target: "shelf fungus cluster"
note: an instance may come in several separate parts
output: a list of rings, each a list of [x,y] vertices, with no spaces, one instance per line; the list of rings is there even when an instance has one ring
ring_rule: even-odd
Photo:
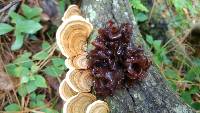
[[[109,109],[107,103],[96,99],[96,96],[95,96],[89,92],[91,92],[91,88],[93,84],[93,78],[88,68],[88,62],[86,50],[87,39],[92,31],[93,27],[91,23],[87,20],[81,16],[81,12],[78,6],[74,5],[70,5],[72,6],[69,6],[62,19],[63,23],[61,25],[58,29],[56,34],[57,42],[58,45],[63,55],[67,57],[65,63],[69,69],[64,80],[61,83],[59,88],[59,92],[61,97],[65,102],[63,109],[63,113],[108,113]]]

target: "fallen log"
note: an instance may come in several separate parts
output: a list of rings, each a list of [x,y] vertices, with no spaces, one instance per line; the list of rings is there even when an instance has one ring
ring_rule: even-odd
[[[152,65],[147,73],[147,77],[143,80],[134,83],[132,87],[128,87],[124,89],[121,89],[115,92],[113,96],[108,97],[107,101],[109,105],[111,113],[193,113],[192,109],[187,105],[182,102],[176,94],[169,89],[167,85],[165,80],[159,72],[155,65]],[[81,5],[81,9],[84,16],[90,20],[94,27],[94,30],[91,36],[89,41],[93,40],[96,37],[98,29],[106,25],[107,20],[112,20],[119,25],[124,22],[128,22],[133,24],[133,31],[132,42],[137,45],[141,45],[145,50],[146,56],[151,56],[151,54],[148,49],[148,48],[145,44],[143,39],[142,39],[135,20],[128,0],[82,0]],[[89,46],[88,50],[90,50],[90,44]]]

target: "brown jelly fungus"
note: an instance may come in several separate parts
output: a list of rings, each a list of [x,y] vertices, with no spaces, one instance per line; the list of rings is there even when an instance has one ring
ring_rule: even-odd
[[[141,47],[137,47],[131,43],[132,29],[133,31],[132,25],[128,23],[124,23],[119,27],[115,25],[112,21],[109,21],[106,26],[105,28],[102,28],[98,30],[99,35],[92,43],[95,48],[94,50],[90,51],[88,56],[89,60],[89,68],[91,71],[94,78],[94,89],[96,93],[96,95],[101,96],[106,96],[111,95],[114,93],[115,89],[119,88],[123,86],[129,81],[137,80],[141,80],[144,76],[151,64],[151,61],[145,56],[142,48]]]

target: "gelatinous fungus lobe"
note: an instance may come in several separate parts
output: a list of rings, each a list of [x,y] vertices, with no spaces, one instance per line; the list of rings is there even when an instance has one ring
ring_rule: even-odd
[[[99,35],[92,43],[95,48],[94,50],[90,51],[88,56],[89,62],[89,68],[91,71],[94,78],[94,89],[96,93],[96,95],[101,96],[105,96],[112,95],[114,92],[116,88],[121,88],[127,81],[132,80],[136,80],[144,78],[144,75],[148,68],[150,67],[151,61],[145,56],[142,48],[134,46],[131,42],[132,30],[132,25],[128,23],[124,23],[120,26],[116,26],[112,21],[109,21],[106,27],[98,30]]]

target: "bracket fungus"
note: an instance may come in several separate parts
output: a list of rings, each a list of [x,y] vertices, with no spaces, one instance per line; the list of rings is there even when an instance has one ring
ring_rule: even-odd
[[[56,36],[57,37],[57,41],[59,48],[60,46],[61,51],[67,58],[75,56],[79,54],[83,54],[85,51],[87,42],[87,38],[91,32],[92,30],[92,25],[82,17],[80,16],[73,16],[67,19],[70,19],[62,22],[64,23],[58,28]]]
[[[151,62],[146,55],[145,57],[142,47],[138,47],[131,43],[132,27],[129,23],[124,23],[120,26],[116,26],[112,21],[109,21],[107,27],[99,29],[99,35],[92,43],[96,48],[88,53],[86,51],[87,44],[87,40],[89,36],[93,29],[92,24],[87,20],[81,16],[81,12],[77,5],[71,5],[64,14],[63,19],[62,17],[63,22],[57,31],[56,35],[57,43],[63,55],[67,57],[65,63],[69,70],[67,73],[65,78],[60,85],[59,90],[62,99],[66,102],[63,109],[64,113],[109,113],[109,108],[107,103],[100,100],[96,101],[96,97],[90,93],[92,85],[96,95],[105,97],[114,93],[115,89],[120,88],[126,85],[130,81],[139,80],[145,77],[146,72],[150,66]]]
[[[88,61],[87,57],[86,59],[87,55],[88,54],[84,53],[79,55],[66,59],[65,62],[66,66],[67,66],[72,69],[87,69],[88,65]]]
[[[94,102],[87,107],[86,113],[108,113],[109,112],[109,108],[107,103],[103,101],[99,100],[98,100]]]
[[[66,100],[69,99],[71,97],[76,95],[77,93],[70,87],[69,86],[66,81],[65,78],[60,84],[59,89],[59,93],[61,97],[64,101],[68,101]]]
[[[69,70],[66,75],[66,80],[68,84],[74,91],[79,92],[90,92],[91,90],[92,83],[93,79],[91,75],[89,70]]]
[[[57,44],[61,50],[62,54],[68,58],[71,57],[84,53],[86,48],[87,40],[88,37],[92,31],[93,27],[91,23],[87,20],[82,17],[79,13],[73,13],[74,10],[72,10],[73,7],[71,5],[71,9],[70,9],[66,11],[65,16],[64,18],[63,16],[63,22],[59,27],[56,34],[57,42]],[[74,7],[76,6],[74,5],[73,5]]]
[[[91,74],[88,73],[87,68],[87,57],[86,59],[87,54],[85,50],[86,49],[87,39],[91,32],[93,28],[92,24],[81,16],[81,12],[78,6],[76,5],[70,5],[67,10],[64,14],[63,19],[62,17],[63,22],[59,27],[56,34],[57,44],[59,47],[63,55],[67,57],[65,61],[66,66],[70,69],[69,70],[66,75],[66,79],[67,84],[73,91],[78,92],[89,92],[91,88],[91,84],[92,80],[91,78]],[[62,83],[60,86],[61,93],[59,94],[63,95],[62,90],[64,90],[62,87]],[[81,82],[86,82],[89,84],[84,83],[84,84]]]
[[[89,93],[80,93],[76,95],[67,100],[67,101],[64,105],[63,112],[66,113],[85,113],[86,108],[87,110],[88,105],[89,105],[95,101],[96,99],[97,98],[93,95]]]
[[[76,5],[70,5],[66,11],[65,12],[63,17],[62,18],[63,22],[64,21],[73,15],[77,15],[80,16],[81,14],[81,12],[78,6]]]
[[[90,93],[92,86],[96,95],[105,97],[114,93],[115,89],[120,88],[124,86],[130,81],[137,80],[144,78],[146,72],[150,66],[151,62],[144,54],[142,47],[137,47],[131,43],[132,27],[129,23],[125,23],[120,26],[116,26],[112,21],[109,21],[107,27],[99,29],[99,35],[92,43],[96,48],[88,53],[86,51],[87,43],[87,39],[92,31],[93,27],[91,23],[87,20],[82,17],[80,9],[75,5],[71,5],[64,14],[63,19],[62,17],[63,22],[57,31],[56,35],[57,43],[63,55],[67,57],[65,63],[69,70],[66,75],[65,79],[61,83],[59,89],[60,96],[65,102],[63,109],[64,113],[109,113],[109,108],[107,103],[103,101],[99,100],[96,101],[96,97]]]
[[[56,34],[57,44],[59,47],[63,55],[68,58],[65,61],[66,66],[70,69],[67,73],[65,78],[61,83],[59,87],[59,92],[61,97],[65,102],[63,109],[63,113],[85,113],[87,108],[91,103],[92,105],[89,110],[89,111],[93,110],[95,106],[96,108],[96,103],[92,104],[96,99],[96,97],[90,93],[89,93],[93,84],[93,78],[89,69],[88,68],[88,62],[86,50],[87,39],[92,31],[93,27],[91,23],[87,20],[82,17],[80,9],[75,5],[71,5],[64,14],[63,19],[62,17],[63,22],[58,29]]]

